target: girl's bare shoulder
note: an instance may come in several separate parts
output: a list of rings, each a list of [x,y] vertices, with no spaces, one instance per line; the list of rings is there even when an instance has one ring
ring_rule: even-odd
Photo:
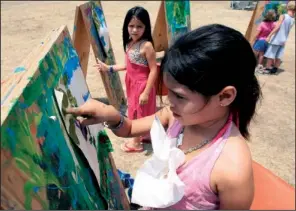
[[[141,44],[141,49],[148,50],[154,50],[154,48],[152,42],[145,40],[147,41],[143,41]]]
[[[246,140],[240,133],[237,127],[233,127],[229,137],[225,145],[223,150],[220,155],[220,156],[216,162],[215,166],[213,170],[213,176],[217,183],[222,182],[232,182],[243,179],[243,176],[247,178],[251,176],[252,172],[252,159],[250,150]]]

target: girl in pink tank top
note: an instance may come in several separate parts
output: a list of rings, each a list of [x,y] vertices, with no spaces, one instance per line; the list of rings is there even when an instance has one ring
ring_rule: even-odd
[[[141,183],[148,189],[138,193],[140,187],[134,190],[142,197],[137,197],[137,203],[145,209],[211,210],[216,209],[231,209],[236,210],[249,209],[253,199],[254,189],[251,154],[246,142],[249,138],[249,125],[254,115],[257,103],[261,95],[260,87],[255,75],[256,59],[249,43],[240,32],[228,27],[217,24],[204,26],[182,35],[174,41],[166,52],[161,64],[161,77],[168,90],[168,99],[169,105],[156,113],[159,121],[167,129],[166,136],[172,138],[172,145],[173,149],[185,154],[185,162],[176,168],[176,174],[183,183],[181,192],[168,188],[171,192],[158,191],[157,188]],[[105,126],[112,130],[115,135],[122,137],[132,137],[142,135],[149,132],[155,120],[155,115],[133,120],[124,117],[111,106],[107,106],[91,99],[88,103],[75,110],[70,110],[70,113],[83,115],[92,113],[91,122],[104,122]],[[153,207],[153,203],[147,199],[154,193],[156,197],[160,193],[165,195],[156,203],[158,207]],[[159,183],[167,177],[161,174],[151,176]],[[163,187],[172,187],[168,182]],[[136,176],[134,185],[139,184]],[[167,193],[168,197],[169,201],[164,201]],[[136,198],[132,193],[131,201]],[[152,136],[161,138],[165,136]],[[153,144],[157,141],[153,139]],[[159,163],[155,162],[151,166]],[[182,186],[172,186],[177,188]]]
[[[97,66],[100,71],[111,71],[109,72],[126,70],[125,82],[128,107],[128,119],[136,119],[141,118],[155,114],[156,110],[156,93],[155,82],[158,75],[156,63],[156,59],[151,32],[151,26],[148,11],[141,7],[132,7],[127,13],[124,21],[123,30],[123,45],[126,53],[125,58],[125,65],[118,65],[108,66],[100,61],[99,60]],[[148,133],[141,137],[135,137],[130,141],[122,144],[121,149],[126,152],[139,152],[143,151],[143,147],[140,142],[144,139],[150,141],[149,133]]]

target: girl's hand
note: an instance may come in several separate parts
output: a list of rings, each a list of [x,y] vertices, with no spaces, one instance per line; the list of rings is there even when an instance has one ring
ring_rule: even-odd
[[[120,121],[120,115],[118,111],[112,106],[107,105],[93,99],[88,99],[82,106],[74,108],[70,108],[66,109],[66,114],[71,114],[77,117],[79,116],[84,118],[83,119],[79,118],[79,122],[83,125],[89,125],[101,123],[106,121],[109,125],[116,124]]]
[[[104,63],[97,58],[96,61],[97,59],[97,64],[94,65],[95,68],[96,66],[98,70],[102,72],[108,72],[109,70],[109,66]]]
[[[149,103],[148,102],[149,95],[144,92],[140,95],[139,100],[139,104],[142,105]]]
[[[271,38],[269,35],[266,39],[266,42],[269,43]]]

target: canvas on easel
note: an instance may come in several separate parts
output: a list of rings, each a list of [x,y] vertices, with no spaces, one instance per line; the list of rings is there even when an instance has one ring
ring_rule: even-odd
[[[129,203],[120,180],[111,153],[113,147],[101,124],[82,128],[73,116],[64,116],[61,107],[78,106],[83,104],[90,96],[80,65],[79,58],[75,50],[67,28],[63,26],[52,32],[42,43],[32,55],[23,63],[24,73],[11,92],[6,98],[1,107],[1,207],[5,209],[86,209],[129,209]],[[3,95],[6,90],[0,90]]]
[[[91,1],[80,5],[76,7],[76,11],[74,24],[73,37],[74,46],[78,53],[84,75],[86,78],[90,46],[91,44],[94,54],[95,58],[97,58],[109,65],[116,64],[115,59],[104,14],[102,6],[100,1]],[[104,86],[109,102],[112,105],[117,109],[123,112],[126,108],[126,101],[119,75],[117,72],[112,73],[106,72],[100,72],[100,73]]]
[[[154,46],[157,57],[157,65],[159,70],[162,57],[164,56],[164,52],[168,49],[169,46],[173,41],[175,39],[182,34],[191,31],[190,12],[190,1],[186,0],[187,1],[161,1],[156,21],[154,28],[152,38],[153,36]],[[164,96],[168,94],[168,90],[164,84],[160,77],[156,82],[157,90],[157,95],[161,95]]]

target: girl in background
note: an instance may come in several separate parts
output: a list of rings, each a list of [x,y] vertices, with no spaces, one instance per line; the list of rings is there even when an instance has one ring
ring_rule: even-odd
[[[98,60],[98,64],[96,66],[99,71],[126,71],[126,75],[125,79],[128,107],[128,119],[136,119],[141,118],[155,114],[156,110],[156,91],[155,82],[158,75],[156,61],[156,56],[153,44],[150,19],[148,12],[142,7],[136,6],[129,10],[126,15],[123,26],[123,47],[126,54],[126,63],[123,65],[111,65],[109,66]],[[149,135],[147,134],[141,137],[135,137],[131,140],[122,144],[121,149],[126,152],[139,152],[143,151],[143,147],[141,143],[144,139],[149,139]]]

